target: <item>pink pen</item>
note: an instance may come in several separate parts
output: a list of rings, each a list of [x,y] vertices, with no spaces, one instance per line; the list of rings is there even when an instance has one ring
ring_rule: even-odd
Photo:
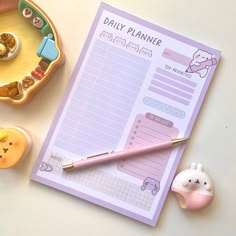
[[[184,138],[177,138],[164,142],[154,145],[147,146],[139,148],[123,150],[122,151],[112,152],[114,151],[99,154],[87,157],[86,159],[82,159],[78,161],[63,165],[63,170],[67,170],[80,169],[104,163],[126,158],[129,158],[153,152],[158,151],[172,147],[180,144],[186,141],[188,139]]]

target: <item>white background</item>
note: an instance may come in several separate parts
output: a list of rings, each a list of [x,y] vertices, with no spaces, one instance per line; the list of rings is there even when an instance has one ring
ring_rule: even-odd
[[[61,36],[66,57],[66,62],[34,97],[31,102],[23,105],[13,105],[0,103],[1,120],[1,127],[7,127],[11,125],[21,126],[30,132],[33,140],[33,148],[31,153],[23,163],[16,167],[8,170],[0,170],[0,236],[6,236],[21,235],[19,236],[76,235],[88,236],[97,235],[115,235],[119,236],[138,235],[174,235],[209,236],[234,235],[236,231],[235,227],[236,209],[236,194],[235,185],[236,173],[235,169],[236,161],[235,141],[236,125],[236,110],[235,106],[236,94],[235,60],[236,44],[236,2],[232,0],[219,1],[207,0],[180,0],[176,1],[168,0],[135,0],[103,1],[113,6],[200,42],[222,51],[222,58],[212,82],[194,128],[178,170],[181,170],[188,167],[192,161],[202,162],[215,185],[216,197],[210,207],[199,212],[185,212],[179,206],[173,193],[169,194],[158,222],[155,228],[143,224],[72,196],[37,183],[31,182],[29,177],[43,142],[70,78],[100,3],[96,0],[68,0],[64,1],[52,0],[34,0],[50,16]]]

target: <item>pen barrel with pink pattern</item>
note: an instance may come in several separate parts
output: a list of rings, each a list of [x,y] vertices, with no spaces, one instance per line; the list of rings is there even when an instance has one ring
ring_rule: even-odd
[[[193,73],[203,69],[207,67],[208,66],[216,65],[217,64],[217,60],[214,58],[207,60],[203,62],[201,62],[199,66],[195,65],[193,65],[189,66],[186,72]]]
[[[73,167],[77,169],[88,167],[96,165],[113,161],[122,159],[135,157],[153,152],[169,148],[173,146],[172,142],[168,141],[169,142],[164,142],[156,145],[148,146],[142,148],[130,149],[122,151],[118,151],[110,154],[106,154],[86,159],[83,159],[79,161],[73,163]]]

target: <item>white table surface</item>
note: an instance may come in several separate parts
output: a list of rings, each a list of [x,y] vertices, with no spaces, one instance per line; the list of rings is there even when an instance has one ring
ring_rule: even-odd
[[[33,141],[33,150],[26,160],[15,168],[0,171],[0,236],[11,236],[15,235],[26,236],[52,235],[56,236],[67,235],[78,235],[82,236],[93,235],[116,235],[123,236],[158,235],[165,236],[175,235],[208,236],[235,235],[236,203],[236,190],[235,186],[236,174],[236,140],[236,89],[235,63],[236,43],[236,0],[200,0],[196,1],[190,0],[145,0],[108,0],[104,2],[183,35],[222,51],[222,59],[212,82],[192,133],[178,170],[188,167],[192,161],[202,162],[207,172],[212,178],[215,184],[216,196],[214,201],[210,207],[200,212],[191,213],[183,211],[179,206],[173,193],[169,193],[157,225],[153,228],[108,210],[72,196],[37,183],[30,181],[29,177],[41,147],[61,99],[70,79],[73,69],[78,58],[91,25],[100,4],[99,0],[68,0],[64,1],[52,0],[34,0],[50,17],[58,30],[62,39],[67,61],[55,74],[43,89],[36,94],[30,103],[18,106],[0,103],[0,114],[1,127],[12,125],[22,126],[31,133]]]

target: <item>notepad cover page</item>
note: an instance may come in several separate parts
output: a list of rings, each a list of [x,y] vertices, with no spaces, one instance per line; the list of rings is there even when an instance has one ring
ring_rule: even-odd
[[[31,179],[99,205],[152,226],[156,224],[184,149],[184,145],[154,153],[71,172],[63,171],[63,163],[69,161],[76,161],[87,156],[112,150],[124,150],[156,144],[175,137],[189,137],[198,113],[220,58],[220,52],[216,50],[134,16],[130,14],[102,3],[96,16],[74,71],[73,76],[48,133],[32,173]]]

